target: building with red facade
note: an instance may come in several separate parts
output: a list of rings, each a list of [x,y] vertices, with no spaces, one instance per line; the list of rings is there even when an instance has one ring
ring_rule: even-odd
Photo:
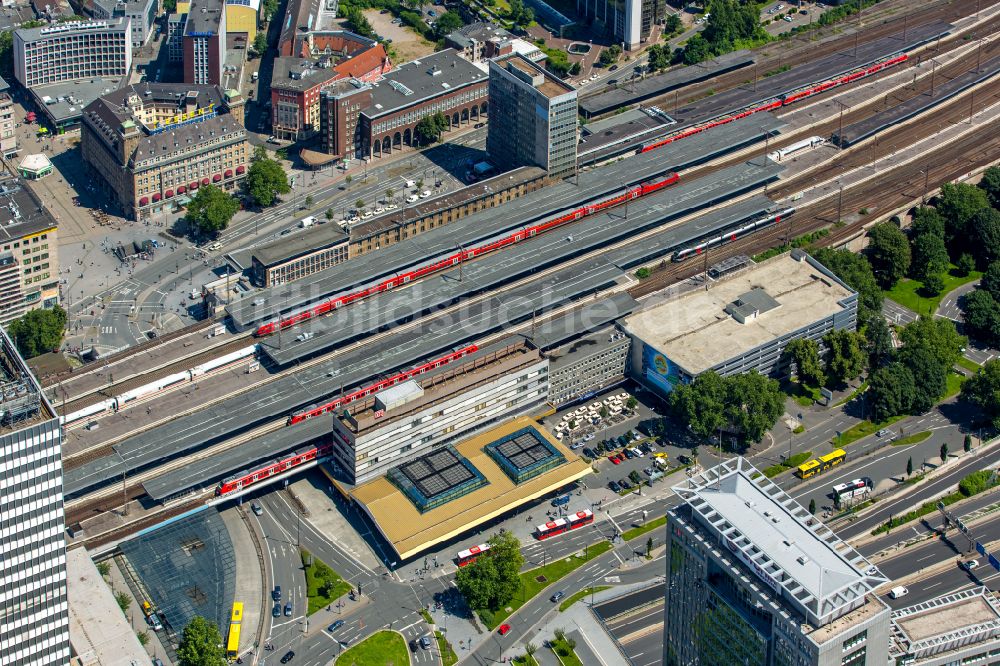
[[[272,117],[273,135],[282,140],[296,141],[314,136],[320,130],[320,93],[337,82],[351,79],[363,82],[373,82],[391,70],[392,65],[383,46],[375,41],[344,31],[311,32],[300,40],[296,54],[275,58],[271,86]]]

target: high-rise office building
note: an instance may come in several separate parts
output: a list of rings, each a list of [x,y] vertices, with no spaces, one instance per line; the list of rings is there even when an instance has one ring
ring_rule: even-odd
[[[14,34],[14,77],[27,88],[62,82],[96,78],[127,77],[130,71],[132,54],[130,19],[123,17],[109,20],[69,22],[51,26],[16,30]]]
[[[194,0],[190,6],[183,32],[182,43],[184,83],[206,85],[210,84],[219,85],[223,83],[223,70],[225,63],[226,37],[227,33],[225,5],[221,0]]]
[[[684,503],[668,512],[667,533],[668,542],[663,664],[670,666],[699,666],[739,664],[743,666],[883,666],[887,663],[891,611],[872,590],[888,580],[868,561],[744,459],[734,458],[698,474],[674,489]]]
[[[666,2],[662,0],[577,0],[576,7],[577,13],[598,30],[602,30],[611,37],[615,43],[623,45],[625,49],[630,50],[638,46],[649,37],[653,25],[662,23],[666,14]]]
[[[490,107],[490,120],[488,126],[487,151],[495,165],[502,169],[531,165],[543,168],[554,178],[575,172],[577,156],[577,94],[574,88],[547,73],[544,69],[522,55],[515,54],[490,61],[489,91]]]
[[[58,417],[5,332],[0,330],[0,656],[4,666],[64,666],[70,661],[61,450],[61,431]]]

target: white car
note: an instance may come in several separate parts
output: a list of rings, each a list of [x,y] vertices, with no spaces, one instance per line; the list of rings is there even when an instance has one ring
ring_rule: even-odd
[[[428,190],[424,190],[419,194],[419,198],[427,198],[431,196],[431,192]]]
[[[213,242],[212,244],[208,246],[208,250],[211,251],[217,251],[221,249],[223,245],[219,242]]]
[[[397,205],[395,204],[390,203],[390,204],[385,205],[385,210],[393,210],[397,208]]]
[[[362,216],[362,219],[367,219],[373,216],[375,214],[371,211],[365,211]]]
[[[406,198],[407,203],[412,203],[417,202],[420,198],[416,195],[412,195],[412,194]]]

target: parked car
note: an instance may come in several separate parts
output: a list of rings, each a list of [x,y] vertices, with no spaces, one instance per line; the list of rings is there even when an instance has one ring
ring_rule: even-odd
[[[611,480],[608,484],[609,488],[614,492],[618,493],[621,489],[621,487],[617,481]]]
[[[280,603],[276,603],[273,608],[272,611],[272,616],[275,618],[281,617],[281,608]]]
[[[343,620],[337,620],[328,627],[328,631],[332,632],[335,631],[345,624]]]
[[[282,595],[282,591],[280,586],[275,586],[272,592],[272,597],[273,601],[277,602],[281,600]]]
[[[891,434],[891,431],[888,429],[880,429],[876,434],[876,436],[880,438],[883,437],[887,436]]]
[[[634,452],[631,448],[624,448],[623,453],[627,459],[631,459],[635,457],[637,457],[636,456]]]
[[[293,610],[293,606],[291,601],[287,601],[284,607],[284,615],[288,617],[292,616]]]
[[[411,194],[406,198],[406,202],[409,203],[414,203],[419,200],[419,196]]]
[[[975,569],[979,566],[979,561],[975,559],[971,559],[961,563],[960,566],[963,569],[970,572]]]
[[[619,482],[619,484],[622,488],[627,490],[632,488],[632,484],[628,480],[623,478]]]
[[[582,453],[587,457],[592,459],[597,457],[594,451],[588,447],[584,447]]]
[[[281,664],[286,664],[293,659],[295,655],[294,651],[288,651],[280,660]]]
[[[893,599],[897,599],[907,595],[909,590],[904,586],[898,586],[891,589],[888,596]]]
[[[618,465],[619,465],[621,461],[618,455],[616,454],[609,456],[608,458],[613,464]]]
[[[505,623],[500,625],[498,629],[498,633],[501,635],[505,635],[509,632],[511,628],[509,624]]]

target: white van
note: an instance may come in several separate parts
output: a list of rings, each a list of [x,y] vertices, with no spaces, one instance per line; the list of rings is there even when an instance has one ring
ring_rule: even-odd
[[[898,586],[891,589],[888,596],[893,599],[897,599],[907,595],[909,590],[904,586]]]
[[[406,180],[405,183],[405,187],[408,188],[412,188],[416,187],[416,185],[415,181],[411,180]]]
[[[304,229],[313,226],[316,220],[315,216],[309,216],[299,221],[299,227]]]

